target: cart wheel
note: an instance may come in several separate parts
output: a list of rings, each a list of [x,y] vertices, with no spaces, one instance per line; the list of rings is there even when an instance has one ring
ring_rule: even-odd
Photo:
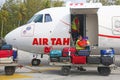
[[[111,73],[111,69],[108,67],[98,67],[98,71],[100,75],[107,76]]]
[[[39,66],[40,62],[41,62],[40,59],[33,59],[32,62],[32,66]]]
[[[15,66],[5,66],[5,74],[8,75],[13,75],[15,72]]]
[[[70,67],[68,66],[63,66],[61,69],[61,71],[62,75],[66,76],[70,74]]]

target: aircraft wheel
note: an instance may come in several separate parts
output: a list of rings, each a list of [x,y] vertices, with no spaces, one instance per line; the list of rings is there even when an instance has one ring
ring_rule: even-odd
[[[111,71],[110,67],[98,67],[98,71],[100,75],[107,76],[111,73]]]
[[[5,66],[5,74],[8,75],[13,75],[15,72],[15,66]]]
[[[61,72],[63,76],[68,76],[70,73],[70,67],[68,66],[64,66],[61,68]]]
[[[32,62],[32,66],[39,66],[40,62],[41,62],[40,59],[33,59]]]

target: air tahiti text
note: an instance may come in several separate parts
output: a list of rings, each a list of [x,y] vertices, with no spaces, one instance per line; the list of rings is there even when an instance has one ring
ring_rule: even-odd
[[[33,45],[49,45],[50,42],[52,45],[69,45],[70,43],[70,38],[51,38],[50,40],[47,38],[34,38],[32,44]]]

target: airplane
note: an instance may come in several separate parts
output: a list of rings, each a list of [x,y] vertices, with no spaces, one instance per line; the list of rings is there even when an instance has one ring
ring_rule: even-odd
[[[71,29],[71,26],[73,18],[77,15],[80,21],[80,28],[81,34],[79,35],[86,36],[89,38],[89,39],[91,46],[96,47],[90,50],[93,51],[93,53],[98,54],[101,48],[106,49],[111,47],[114,48],[116,53],[120,53],[120,10],[120,6],[114,6],[116,5],[108,6],[102,6],[102,4],[100,3],[66,3],[68,4],[64,7],[54,7],[45,9],[40,11],[35,14],[34,15],[26,24],[19,27],[8,33],[5,37],[7,44],[10,44],[14,47],[18,49],[33,53],[34,54],[41,54],[41,57],[43,54],[47,54],[49,55],[50,50],[53,49],[61,49],[61,50],[65,47],[75,46]],[[40,59],[37,59],[37,57],[33,59],[32,60],[32,65],[39,65],[40,61]],[[95,53],[94,51],[98,50]]]

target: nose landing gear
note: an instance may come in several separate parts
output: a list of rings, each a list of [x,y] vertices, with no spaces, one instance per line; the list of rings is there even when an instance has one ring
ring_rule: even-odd
[[[40,61],[42,60],[38,59],[37,58],[38,55],[33,55],[33,58],[31,62],[32,66],[40,66],[38,65],[42,62]]]

